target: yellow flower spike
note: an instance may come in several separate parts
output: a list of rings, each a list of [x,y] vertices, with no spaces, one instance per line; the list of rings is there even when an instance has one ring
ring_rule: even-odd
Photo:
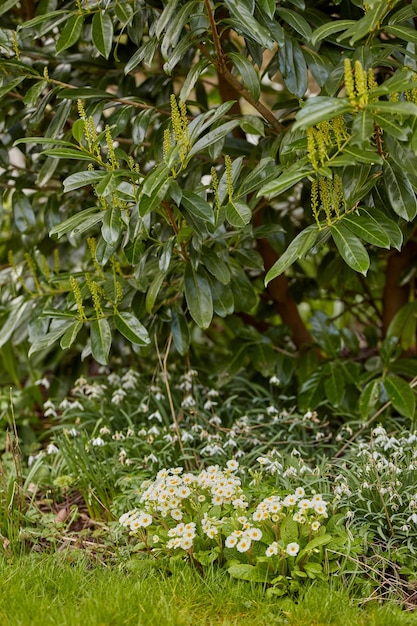
[[[42,254],[39,255],[39,260],[41,267],[41,269],[47,281],[49,281],[51,277],[51,273],[50,268],[46,257]]]
[[[350,101],[353,102],[355,101],[355,88],[352,67],[350,58],[345,58],[344,63],[344,79],[346,94]]]
[[[17,60],[20,61],[20,52],[19,50],[17,36],[16,31],[13,30],[12,33],[12,44],[14,52]]]
[[[72,275],[69,279],[70,281],[70,285],[74,296],[78,311],[80,320],[85,322],[86,320],[85,310],[83,304],[83,300],[80,288],[76,280]]]
[[[88,237],[87,239],[87,243],[89,250],[91,258],[93,262],[94,267],[96,271],[99,276],[104,277],[103,269],[102,268],[99,264],[96,257],[96,239],[93,237]]]
[[[214,194],[215,202],[218,208],[219,206],[220,208],[219,187],[219,183],[217,173],[215,167],[212,167],[211,170],[212,186]]]
[[[318,226],[320,226],[319,213],[320,213],[319,200],[319,191],[317,179],[313,179],[311,187],[311,204],[312,212]]]
[[[346,129],[344,117],[340,115],[332,119],[332,129],[337,145],[339,151],[346,140],[347,140],[348,136]]]
[[[103,318],[104,316],[103,310],[101,304],[100,295],[101,291],[99,286],[96,281],[93,281],[90,276],[86,273],[86,279],[87,285],[91,295],[94,309],[96,314],[96,318],[99,319]]]
[[[374,74],[374,70],[371,68],[370,67],[367,74],[367,78],[368,90],[371,90],[379,86],[375,78]]]
[[[330,122],[328,120],[324,120],[324,121],[320,123],[317,125],[317,129],[320,133],[322,137],[324,142],[326,146],[331,146],[333,143],[331,135],[332,126]]]
[[[172,142],[171,133],[170,129],[166,128],[164,131],[163,138],[163,156],[166,161],[167,156],[169,153],[172,147]]]
[[[321,204],[322,207],[326,216],[326,221],[329,226],[332,224],[332,202],[330,185],[329,185],[332,181],[323,177],[319,177],[319,189]]]
[[[355,60],[355,82],[357,95],[358,107],[361,108],[368,102],[368,78],[367,74],[359,60]]]
[[[307,129],[306,133],[307,135],[307,146],[308,156],[311,163],[314,169],[318,169],[318,162],[316,156],[316,146],[314,136],[314,130],[312,127]]]
[[[60,262],[59,251],[56,247],[53,252],[54,262],[54,272],[57,274],[59,274],[60,270]]]
[[[181,101],[180,100],[179,104],[183,134],[183,138],[186,143],[188,149],[189,146],[189,134],[188,123],[187,110],[185,102]]]
[[[317,127],[314,131],[314,135],[315,141],[317,145],[319,158],[321,165],[324,165],[328,158],[327,149],[327,145],[326,138],[322,131]]]
[[[34,284],[39,294],[43,293],[39,280],[37,276],[36,265],[29,253],[25,253],[24,257],[26,261],[34,282]]]
[[[45,80],[49,82],[50,80],[48,68],[49,67],[45,66],[43,72],[43,76]]]
[[[232,163],[231,159],[229,155],[225,155],[225,163],[226,181],[228,194],[229,198],[229,201],[232,201],[233,195],[233,182],[232,167]]]
[[[77,101],[77,109],[80,119],[86,120],[86,114],[85,109],[83,103],[79,98]]]
[[[116,156],[113,143],[113,139],[110,128],[107,124],[105,130],[105,136],[108,153],[108,162],[112,170],[116,170],[121,166]]]
[[[180,112],[175,95],[173,93],[170,98],[171,110],[171,115],[172,125],[175,141],[178,142],[182,140],[183,134],[181,115]]]

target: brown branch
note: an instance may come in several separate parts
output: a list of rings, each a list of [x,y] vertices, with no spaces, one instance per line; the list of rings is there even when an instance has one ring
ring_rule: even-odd
[[[304,349],[313,343],[313,339],[300,315],[297,304],[289,290],[289,285],[285,274],[282,274],[271,281],[268,285],[267,290],[274,303],[276,309],[282,320],[291,330],[293,342],[298,349]],[[277,254],[267,239],[259,239],[257,242],[257,248],[263,259],[266,272],[274,265],[278,258]],[[258,211],[255,215],[254,220],[254,226],[258,226],[262,224],[262,211]]]
[[[269,122],[271,126],[277,134],[283,131],[285,126],[280,123],[270,109],[269,109],[261,102],[254,99],[252,95],[236,77],[231,72],[228,66],[227,57],[223,50],[214,15],[211,5],[210,0],[204,0],[209,19],[216,55],[216,59],[209,54],[200,46],[198,46],[214,65],[219,75],[219,85],[222,77],[233,87],[234,91],[242,97],[257,110],[264,119]]]

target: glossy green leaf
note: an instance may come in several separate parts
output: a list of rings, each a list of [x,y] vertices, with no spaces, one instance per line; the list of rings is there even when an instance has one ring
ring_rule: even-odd
[[[57,235],[59,238],[65,234],[72,231],[88,219],[93,216],[97,218],[97,222],[103,217],[104,213],[97,208],[99,207],[91,207],[79,212],[69,218],[58,224],[51,229],[49,234],[50,236]]]
[[[315,171],[309,166],[302,166],[298,163],[298,167],[292,167],[282,174],[275,180],[270,181],[261,187],[257,195],[258,197],[265,196],[268,198],[272,198],[283,193],[307,176],[312,175]]]
[[[347,98],[336,98],[324,96],[317,96],[317,97],[309,99],[301,110],[296,114],[296,121],[292,129],[294,131],[298,129],[305,129],[311,126],[314,126],[321,122],[349,112],[352,110],[351,104]]]
[[[199,195],[194,192],[184,190],[182,194],[181,202],[184,207],[192,214],[204,221],[214,224],[214,218],[215,220],[213,209],[211,205]]]
[[[82,321],[77,320],[72,324],[61,338],[60,345],[63,350],[70,348],[76,339],[80,331],[84,325]]]
[[[354,117],[352,125],[352,136],[349,142],[350,146],[357,146],[362,149],[366,149],[369,153],[370,143],[375,131],[373,118],[369,111],[359,111]]]
[[[0,15],[2,15],[11,9],[18,4],[19,0],[4,0],[4,1],[0,7]]]
[[[103,237],[106,242],[110,245],[117,243],[121,234],[121,212],[119,207],[115,206],[106,210],[104,214],[101,231]]]
[[[231,276],[230,270],[226,262],[222,259],[220,255],[210,248],[203,246],[201,253],[201,262],[210,273],[219,281],[224,284],[229,284]]]
[[[277,15],[307,41],[311,40],[312,35],[312,31],[310,26],[308,22],[301,14],[294,11],[290,9],[278,6],[276,10]]]
[[[63,29],[57,42],[56,47],[56,53],[58,54],[64,50],[74,45],[80,38],[84,22],[84,15],[78,14],[70,17]]]
[[[189,349],[191,341],[190,331],[186,317],[182,309],[173,307],[171,315],[171,329],[174,345],[180,355],[185,356]]]
[[[91,185],[100,182],[106,176],[106,172],[102,171],[94,170],[96,171],[88,171],[78,172],[71,175],[66,178],[63,183],[65,193],[75,190],[87,185]]]
[[[359,407],[360,413],[363,419],[367,419],[369,417],[370,413],[374,411],[379,401],[380,397],[380,380],[378,379],[370,382],[365,386],[361,393],[359,400]]]
[[[193,89],[203,73],[210,63],[208,59],[202,59],[192,66],[189,71],[179,94],[179,99],[184,102],[188,99],[190,93]]]
[[[324,386],[326,397],[331,404],[336,407],[341,405],[345,390],[345,378],[337,362],[329,363],[329,366],[326,371],[327,375],[325,379]]]
[[[274,45],[274,42],[267,29],[262,26],[253,16],[246,4],[238,0],[225,0],[225,4],[233,19],[225,20],[228,22],[240,32],[244,33],[256,41],[262,46],[272,49]]]
[[[365,248],[359,239],[342,223],[331,225],[330,229],[333,239],[340,254],[345,261],[352,269],[365,275],[368,271],[370,262],[368,254]]]
[[[384,31],[409,43],[417,44],[417,33],[415,29],[408,26],[400,25],[388,25],[384,27]]]
[[[252,213],[249,207],[241,202],[231,200],[233,201],[228,202],[225,209],[227,221],[233,226],[237,228],[242,228],[249,223],[252,217]]]
[[[8,93],[12,91],[21,83],[22,83],[25,77],[24,76],[20,76],[18,77],[10,80],[4,83],[0,88],[0,99],[7,95]]]
[[[308,87],[308,74],[307,65],[300,45],[294,40],[287,36],[285,39],[285,45],[280,47],[278,53],[279,67],[286,86],[291,93],[302,99]]]
[[[70,159],[90,161],[95,161],[99,164],[99,160],[90,154],[84,151],[75,149],[63,148],[54,148],[43,151],[42,154],[55,158]]]
[[[314,47],[320,40],[326,39],[330,37],[336,33],[346,30],[356,23],[354,20],[339,20],[327,22],[323,24],[315,30],[312,34],[311,41]]]
[[[190,314],[193,319],[200,328],[206,329],[210,325],[213,315],[213,303],[209,281],[207,276],[202,269],[195,270],[189,262],[185,268],[184,279],[184,292]]]
[[[370,150],[355,148],[351,146],[348,146],[344,148],[343,152],[353,157],[356,163],[373,164],[377,163],[382,164],[383,160],[376,150]]]
[[[356,235],[369,243],[379,247],[386,248],[390,248],[390,238],[384,230],[378,223],[376,219],[368,216],[361,212],[357,213],[350,213],[343,216],[342,222],[344,226],[346,226]]]
[[[412,390],[407,382],[398,376],[390,373],[384,380],[383,384],[389,398],[394,408],[403,416],[413,419],[415,416],[416,403],[414,390]]]
[[[94,359],[101,365],[106,365],[108,361],[108,358],[112,341],[112,335],[109,322],[105,317],[91,322],[90,334],[91,346],[91,352]]]
[[[150,340],[147,329],[140,323],[136,316],[129,312],[123,311],[116,313],[113,317],[113,321],[116,329],[127,339],[132,343],[138,345],[146,345],[150,343]]]
[[[241,75],[244,86],[248,89],[255,101],[258,101],[260,94],[260,79],[253,65],[246,56],[232,52],[229,52],[228,56],[240,75]]]
[[[316,224],[312,224],[296,236],[275,264],[271,268],[268,272],[265,278],[265,285],[281,274],[297,260],[305,255],[314,245],[319,234],[318,226]]]
[[[403,242],[403,234],[398,224],[391,219],[383,212],[373,207],[369,208],[360,207],[361,214],[377,222],[379,227],[382,228],[389,238],[391,246],[399,250],[401,250]]]
[[[205,135],[194,144],[189,153],[188,158],[194,157],[197,153],[201,152],[213,144],[221,139],[225,138],[234,128],[239,125],[239,120],[231,120],[212,130]]]
[[[343,41],[346,39],[350,38],[349,42],[351,46],[355,43],[369,34],[373,34],[378,28],[385,13],[389,10],[389,5],[384,1],[378,0],[365,14],[362,18],[358,20],[351,26],[342,35],[337,38],[338,42]]]
[[[394,211],[406,221],[410,221],[414,219],[417,213],[417,201],[413,190],[405,172],[387,160],[385,160],[383,168],[384,174],[384,180],[385,186],[389,200]]]
[[[401,345],[404,350],[408,350],[416,345],[417,312],[417,301],[415,300],[403,305],[396,313],[390,323],[386,333],[387,337],[396,337],[400,339]]]
[[[145,305],[147,313],[152,314],[156,300],[162,285],[165,279],[166,274],[163,272],[158,272],[155,276],[150,286],[146,295]]]
[[[417,104],[407,101],[386,101],[380,100],[377,102],[371,102],[366,105],[366,110],[372,113],[383,114],[391,114],[401,116],[417,116]]]
[[[16,226],[20,232],[24,233],[30,230],[36,225],[36,217],[29,199],[22,191],[15,191],[12,198],[13,214]]]
[[[214,312],[219,316],[224,318],[233,313],[234,309],[234,300],[232,291],[230,285],[219,282],[211,276],[208,276],[210,284]]]
[[[49,350],[53,347],[55,342],[73,325],[73,320],[67,320],[61,321],[55,325],[50,327],[49,331],[44,335],[36,337],[33,341],[28,353],[29,357],[38,352],[45,350]]]
[[[113,33],[113,23],[109,12],[100,9],[93,15],[92,26],[92,39],[95,46],[99,52],[104,58],[108,58],[112,47]]]

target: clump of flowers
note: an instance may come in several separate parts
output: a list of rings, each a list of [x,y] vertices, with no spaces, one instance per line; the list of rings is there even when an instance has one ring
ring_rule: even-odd
[[[341,506],[345,507],[352,528],[365,531],[377,540],[381,539],[393,546],[410,554],[416,554],[417,522],[417,433],[405,431],[401,433],[390,434],[380,425],[373,429],[369,440],[364,440],[352,446],[346,458],[340,463],[334,483],[334,493]]]
[[[338,556],[346,553],[349,542],[343,515],[329,510],[329,504],[322,495],[313,491],[308,494],[302,486],[288,493],[271,486],[271,494],[261,499],[255,485],[245,487],[242,483],[245,477],[236,460],[229,460],[223,469],[214,464],[196,474],[187,472],[181,467],[160,470],[153,481],[143,482],[139,506],[122,515],[119,521],[121,525],[129,529],[131,535],[138,539],[142,548],[149,551],[154,558],[171,557],[185,558],[203,567],[214,562],[226,568],[232,576],[247,580],[269,583],[276,594],[286,593],[289,587],[305,579],[325,578],[340,567]]]

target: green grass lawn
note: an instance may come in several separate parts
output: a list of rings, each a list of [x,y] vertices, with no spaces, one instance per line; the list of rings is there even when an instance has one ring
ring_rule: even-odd
[[[298,600],[266,598],[261,586],[230,579],[225,572],[216,572],[203,578],[189,567],[184,567],[172,573],[159,571],[145,562],[106,566],[75,555],[57,554],[53,555],[31,555],[8,560],[0,559],[0,626],[46,626],[50,624],[62,626],[117,626],[126,625],[149,626],[230,626],[234,625],[255,626],[287,625],[292,626],[401,626],[417,624],[417,614],[403,611],[393,603],[386,603],[382,606],[368,603],[362,608],[348,597],[347,592],[323,586],[313,586]]]

